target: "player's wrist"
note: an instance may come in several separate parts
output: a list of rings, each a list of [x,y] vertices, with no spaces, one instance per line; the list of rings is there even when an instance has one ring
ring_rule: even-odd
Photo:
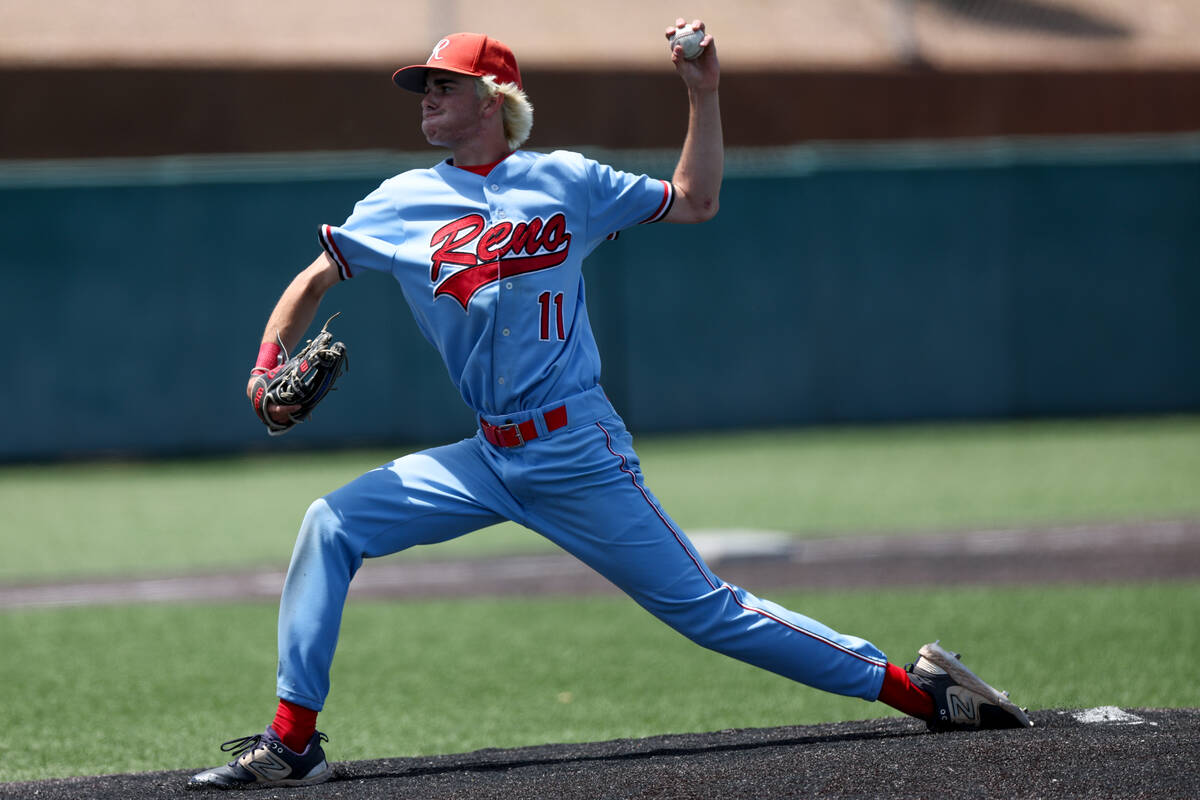
[[[255,376],[264,374],[275,368],[280,363],[282,352],[282,348],[277,342],[261,342],[259,351],[255,365],[251,370],[251,375]]]
[[[711,84],[685,84],[687,89],[689,102],[695,105],[705,105],[718,103],[719,93],[719,86]]]

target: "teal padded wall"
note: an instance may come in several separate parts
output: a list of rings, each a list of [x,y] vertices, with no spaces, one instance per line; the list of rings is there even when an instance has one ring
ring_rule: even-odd
[[[605,388],[636,432],[840,422],[1175,412],[1200,407],[1200,137],[1145,140],[1076,140],[805,147],[730,154],[720,216],[703,226],[648,226],[630,230],[592,255],[586,269],[590,313],[602,348]],[[389,174],[438,156],[371,154],[0,163],[0,210],[9,230],[0,264],[11,375],[3,398],[0,460],[122,453],[192,453],[373,443],[434,443],[471,434],[472,421],[432,349],[421,338],[393,281],[372,273],[331,289],[319,316],[343,311],[335,329],[351,348],[351,371],[313,421],[285,437],[267,440],[242,393],[266,315],[291,276],[317,254],[316,227],[343,220],[356,200]],[[626,169],[669,175],[671,154],[609,152],[596,155]]]

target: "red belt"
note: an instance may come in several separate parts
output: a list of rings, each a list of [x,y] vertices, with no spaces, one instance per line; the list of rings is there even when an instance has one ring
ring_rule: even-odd
[[[497,447],[513,447],[520,446],[539,437],[537,428],[533,419],[518,423],[513,423],[497,426],[489,423],[481,418],[480,423],[482,432],[486,440]],[[544,412],[543,416],[547,432],[553,431],[566,426],[568,419],[565,405]]]

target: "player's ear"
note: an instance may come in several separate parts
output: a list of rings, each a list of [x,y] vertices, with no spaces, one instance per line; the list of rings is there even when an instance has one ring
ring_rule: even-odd
[[[481,110],[485,117],[489,117],[501,111],[504,103],[504,96],[498,92],[485,98],[481,105]]]

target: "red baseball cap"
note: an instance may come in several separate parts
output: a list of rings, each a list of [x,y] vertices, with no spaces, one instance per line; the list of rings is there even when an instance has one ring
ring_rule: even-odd
[[[523,89],[516,59],[511,49],[499,41],[478,33],[455,33],[442,39],[435,45],[427,63],[399,68],[393,75],[394,82],[402,88],[413,92],[424,93],[426,76],[431,69],[443,70],[478,77],[493,75],[498,83],[512,82]]]

